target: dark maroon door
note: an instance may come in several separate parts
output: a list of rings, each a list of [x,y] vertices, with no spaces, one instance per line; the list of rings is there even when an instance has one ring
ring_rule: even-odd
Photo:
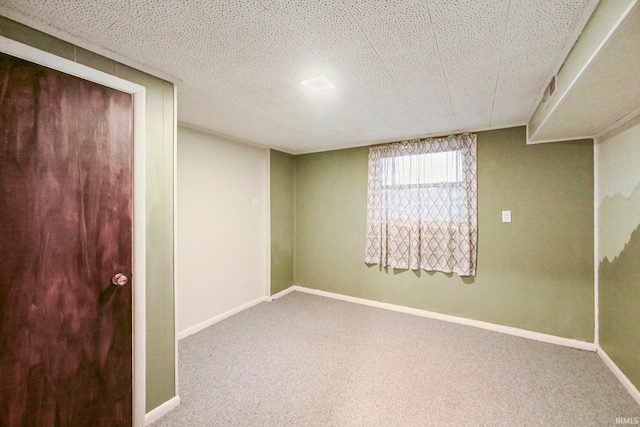
[[[0,426],[123,426],[132,424],[132,155],[132,95],[0,53]],[[118,273],[125,275],[130,281],[122,286],[112,285],[112,277]]]

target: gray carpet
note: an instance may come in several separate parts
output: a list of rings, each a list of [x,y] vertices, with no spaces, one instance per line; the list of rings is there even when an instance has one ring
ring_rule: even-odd
[[[160,426],[430,426],[463,425],[507,426],[532,425],[574,426],[615,425],[617,417],[640,417],[640,408],[595,353],[567,348],[469,327],[296,292],[275,301],[260,304],[179,342],[180,407],[152,425]]]

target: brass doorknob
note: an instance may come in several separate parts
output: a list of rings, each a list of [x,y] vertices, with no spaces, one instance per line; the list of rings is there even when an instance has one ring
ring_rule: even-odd
[[[118,273],[112,277],[112,284],[116,285],[117,286],[123,286],[127,284],[128,282],[128,277],[121,273]]]

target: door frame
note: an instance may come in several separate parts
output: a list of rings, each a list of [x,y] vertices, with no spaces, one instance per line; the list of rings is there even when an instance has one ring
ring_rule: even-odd
[[[133,228],[132,232],[133,252],[133,281],[135,285],[132,290],[133,305],[132,310],[132,404],[133,426],[140,427],[145,426],[146,382],[145,327],[146,264],[145,231],[145,87],[103,72],[54,55],[4,37],[0,36],[0,52],[19,58],[133,95]]]

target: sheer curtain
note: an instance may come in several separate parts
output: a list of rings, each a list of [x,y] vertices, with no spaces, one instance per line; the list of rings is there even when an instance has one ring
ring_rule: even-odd
[[[407,141],[371,147],[369,152],[367,234],[365,262],[403,269],[423,269],[429,271],[455,272],[461,276],[475,276],[477,252],[477,223],[476,134],[463,134],[440,138],[430,138]]]

